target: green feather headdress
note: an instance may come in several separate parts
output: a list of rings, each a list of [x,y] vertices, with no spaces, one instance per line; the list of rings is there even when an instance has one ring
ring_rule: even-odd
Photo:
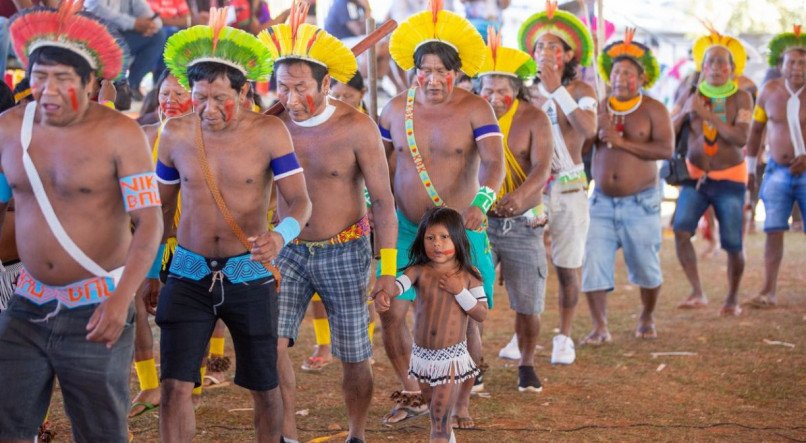
[[[648,89],[653,85],[660,75],[660,68],[657,60],[653,55],[648,47],[640,43],[633,41],[635,30],[634,28],[626,28],[624,40],[613,42],[604,48],[598,60],[598,68],[600,74],[607,84],[610,84],[610,75],[614,61],[620,57],[628,57],[640,65],[644,71],[645,79],[643,87]]]
[[[535,14],[524,21],[519,31],[518,38],[520,49],[530,54],[534,53],[534,48],[538,39],[545,34],[551,34],[561,39],[573,49],[575,58],[583,66],[590,66],[593,59],[593,43],[592,36],[583,22],[570,12],[559,10],[556,0],[546,0],[546,10]]]
[[[254,36],[244,31],[225,25],[226,17],[226,8],[210,8],[210,25],[198,25],[178,32],[167,40],[164,53],[166,65],[182,86],[190,90],[187,74],[187,69],[197,63],[206,62],[221,63],[239,70],[250,80],[257,81],[269,78],[273,69],[274,61],[268,49]]]
[[[776,35],[769,43],[768,47],[770,51],[768,58],[768,63],[772,68],[780,62],[781,58],[786,51],[792,48],[800,48],[806,50],[806,35],[801,33],[801,25],[795,25],[793,28],[793,32],[787,32]]]

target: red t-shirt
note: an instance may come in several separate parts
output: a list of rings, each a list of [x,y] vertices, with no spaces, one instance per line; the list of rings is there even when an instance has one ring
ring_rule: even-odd
[[[189,14],[189,8],[187,2],[184,0],[148,0],[148,4],[154,12],[159,14],[161,18],[173,18]],[[0,0],[1,2],[6,0]]]

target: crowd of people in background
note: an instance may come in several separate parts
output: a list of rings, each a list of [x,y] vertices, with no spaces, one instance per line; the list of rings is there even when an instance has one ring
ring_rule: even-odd
[[[0,0],[0,73],[12,47],[26,77],[0,87],[0,260],[0,376],[21,382],[0,384],[0,439],[33,439],[47,414],[54,378],[58,378],[76,441],[128,441],[127,420],[158,409],[161,438],[167,442],[193,440],[203,387],[223,383],[229,368],[224,337],[231,336],[236,362],[234,383],[252,392],[257,440],[297,442],[295,362],[289,357],[310,304],[317,347],[299,367],[314,372],[340,360],[349,442],[364,442],[373,386],[372,364],[376,318],[397,383],[386,425],[430,414],[430,441],[456,441],[455,429],[472,429],[471,393],[484,391],[483,322],[503,292],[514,315],[513,337],[498,356],[518,361],[517,389],[526,396],[543,391],[535,356],[550,274],[557,275],[558,333],[551,339],[551,365],[574,365],[578,346],[611,343],[606,300],[615,289],[615,254],[622,249],[630,283],[640,288],[640,314],[634,330],[635,339],[656,339],[655,309],[663,282],[661,209],[664,183],[680,188],[670,225],[679,262],[691,287],[678,309],[707,308],[692,238],[705,223],[704,236],[727,253],[727,284],[719,315],[737,318],[745,307],[774,308],[786,233],[806,208],[806,106],[806,39],[798,26],[771,39],[769,65],[778,74],[758,87],[744,75],[747,53],[741,41],[711,28],[691,46],[696,71],[681,82],[670,109],[647,92],[663,74],[653,52],[630,28],[598,49],[586,23],[553,2],[521,23],[517,49],[502,45],[503,14],[510,0],[394,1],[388,16],[400,26],[378,45],[377,75],[389,97],[378,115],[368,115],[368,60],[348,49],[364,38],[372,7],[368,0],[333,0],[321,30],[315,23],[315,1],[272,12],[263,0],[233,0],[219,5],[190,0]],[[755,229],[754,209],[759,199],[765,203],[764,286],[743,303],[744,236]],[[587,301],[593,329],[575,341],[572,326],[581,293]],[[140,389],[130,402],[128,382],[133,359]],[[157,359],[149,315],[161,331]],[[265,115],[270,99],[284,107],[276,116]],[[137,102],[137,121],[122,114]],[[413,328],[406,320],[413,306]]]

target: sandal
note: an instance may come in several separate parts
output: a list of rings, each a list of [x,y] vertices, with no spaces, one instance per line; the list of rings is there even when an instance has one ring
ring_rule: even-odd
[[[160,405],[149,402],[145,402],[137,401],[132,404],[130,408],[129,418],[133,418],[138,417],[150,411],[158,409]],[[131,412],[138,407],[144,408],[135,413]]]
[[[776,307],[777,304],[769,295],[761,294],[745,302],[747,303],[744,304],[753,308],[762,309],[767,309]]]
[[[722,306],[719,312],[719,316],[728,317],[737,317],[741,315],[742,311],[741,307],[737,306]]]
[[[202,384],[205,388],[211,389],[218,388],[222,388],[230,385],[229,381],[225,381],[216,377],[208,374],[203,377]]]
[[[611,334],[602,335],[592,332],[585,337],[579,341],[578,346],[591,346],[596,347],[600,346],[604,344],[612,343],[613,339]]]
[[[392,393],[391,398],[397,404],[383,417],[382,422],[387,425],[401,422],[413,418],[428,414],[429,410],[421,391],[412,392],[402,391],[396,391]]]
[[[301,370],[308,372],[321,372],[325,366],[330,365],[333,361],[333,357],[327,358],[315,356],[312,356],[307,358],[305,362],[301,366]]]
[[[679,304],[677,306],[678,309],[697,309],[706,307],[708,305],[708,301],[705,297],[699,298],[695,298],[689,297]]]

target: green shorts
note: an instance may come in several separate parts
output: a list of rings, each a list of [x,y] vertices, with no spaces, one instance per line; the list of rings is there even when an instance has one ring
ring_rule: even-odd
[[[472,263],[482,275],[484,290],[487,297],[488,308],[493,308],[493,287],[495,279],[495,271],[490,252],[490,246],[486,230],[479,232],[465,230],[471,246],[471,257]],[[398,209],[397,214],[398,223],[397,254],[397,276],[402,275],[402,269],[408,265],[410,259],[409,255],[411,246],[415,239],[419,226],[409,220]],[[404,300],[413,301],[417,296],[413,287],[397,297]]]

